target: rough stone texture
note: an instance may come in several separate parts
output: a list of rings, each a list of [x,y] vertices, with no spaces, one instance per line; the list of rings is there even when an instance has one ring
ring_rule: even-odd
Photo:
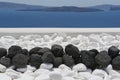
[[[119,49],[117,47],[113,46],[112,46],[108,49],[108,53],[112,59],[116,57],[119,53]]]
[[[115,57],[112,61],[112,63],[113,69],[118,70],[120,70],[120,56]]]
[[[68,44],[65,48],[65,50],[66,54],[73,57],[73,58],[77,58],[80,57],[80,53],[78,48],[75,46],[71,44]]]
[[[54,67],[57,67],[63,63],[62,58],[63,57],[56,57],[54,60]]]
[[[19,54],[23,53],[22,52],[22,48],[20,46],[14,45],[12,46],[8,49],[8,53],[7,57],[12,58],[16,55]]]
[[[95,57],[96,64],[97,63],[99,66],[99,68],[103,68],[107,67],[110,63],[111,61],[111,57],[106,53],[108,52],[102,51]]]
[[[0,64],[1,64],[7,67],[10,67],[11,63],[11,59],[9,58],[3,57],[5,58],[1,58],[0,60]]]
[[[17,54],[17,55],[13,57],[12,62],[13,65],[18,68],[22,68],[26,67],[28,63],[28,58],[29,60],[28,56],[27,56],[23,54]]]
[[[74,65],[74,60],[71,56],[65,55],[63,57],[63,63],[68,66],[71,67]]]
[[[0,48],[0,58],[2,58],[2,57],[7,55],[7,50],[4,48]]]
[[[29,63],[30,65],[35,67],[38,68],[39,68],[42,62],[42,59],[40,55],[36,54],[32,54],[30,57]]]
[[[32,48],[29,52],[29,55],[36,54],[38,54],[38,51],[43,48],[40,47],[36,47]]]
[[[27,49],[22,49],[22,54],[30,56],[29,55],[29,53]]]
[[[75,63],[76,64],[77,64],[82,62],[82,58],[80,57],[76,58],[73,58]]]
[[[55,44],[53,46],[52,44],[51,50],[55,57],[62,57],[64,53],[62,46]]]
[[[50,49],[46,47],[43,48],[38,51],[38,54],[42,56],[44,53],[49,52],[50,52]]]
[[[52,52],[48,52],[44,53],[42,57],[43,63],[54,63],[54,54],[53,56]]]
[[[88,51],[92,52],[94,52],[90,54],[94,56],[94,57],[100,52],[96,49],[92,49]]]
[[[95,69],[97,64],[96,65],[95,58],[95,53],[90,51],[83,50],[82,52],[81,50],[81,53],[82,63],[86,65],[88,68]]]

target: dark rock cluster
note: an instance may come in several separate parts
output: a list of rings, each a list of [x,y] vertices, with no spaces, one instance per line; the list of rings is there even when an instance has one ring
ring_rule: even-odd
[[[70,67],[71,67],[76,64],[81,63],[85,64],[87,67],[92,69],[93,70],[97,68],[101,68],[102,69],[106,68],[109,64],[112,64],[114,70],[120,70],[120,60],[119,49],[117,47],[113,46],[109,47],[108,51],[99,51],[95,49],[87,50],[83,50],[79,51],[79,49],[75,46],[71,44],[68,44],[65,48],[65,49],[60,45],[54,44],[56,45],[51,46],[51,49],[46,47],[43,48],[39,47],[35,47],[28,51],[27,49],[23,49],[19,46],[15,45],[11,46],[8,50],[4,48],[0,48],[0,64],[5,65],[3,66],[9,67],[13,65],[17,68],[24,68],[28,65],[35,66],[33,67],[39,68],[42,63],[49,63],[53,64],[54,67],[58,67],[59,65],[64,64]]]

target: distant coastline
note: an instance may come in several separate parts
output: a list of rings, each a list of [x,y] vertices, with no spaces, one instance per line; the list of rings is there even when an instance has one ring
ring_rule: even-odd
[[[103,11],[103,10],[96,9],[92,8],[85,8],[81,7],[83,8],[79,7],[68,6],[65,6],[61,7],[49,7],[38,9],[21,9],[17,11],[40,11],[53,12],[90,12]]]
[[[90,12],[105,11],[109,11],[120,10],[120,5],[107,5],[109,4],[99,5],[87,7],[83,7],[69,6],[55,7],[42,6],[34,5],[21,4],[17,3],[5,2],[0,2],[0,9],[7,9],[5,8],[9,9],[13,9],[17,11],[44,11],[59,12]]]

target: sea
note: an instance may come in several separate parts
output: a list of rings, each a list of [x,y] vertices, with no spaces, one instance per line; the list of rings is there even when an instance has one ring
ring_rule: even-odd
[[[93,12],[53,12],[37,11],[20,11],[8,9],[0,9],[0,28],[20,28],[18,27],[27,28],[119,28],[120,26],[120,11],[109,11]]]

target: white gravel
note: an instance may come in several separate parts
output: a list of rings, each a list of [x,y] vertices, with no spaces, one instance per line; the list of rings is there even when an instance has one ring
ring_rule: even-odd
[[[119,34],[115,34],[113,35],[105,33],[93,34],[88,34],[86,35],[82,34],[78,34],[74,36],[71,36],[64,33],[63,34],[55,33],[54,34],[46,35],[32,34],[34,35],[22,35],[16,38],[12,36],[9,36],[9,34],[6,36],[1,36],[0,39],[0,47],[3,47],[8,49],[11,45],[18,45],[22,47],[23,48],[27,48],[29,50],[34,47],[37,46],[45,47],[49,47],[50,49],[51,45],[55,44],[59,44],[63,46],[64,48],[67,44],[71,43],[69,44],[73,44],[75,45],[81,50],[87,49],[87,50],[95,48],[95,49],[102,50],[108,49],[108,47],[112,46],[110,45],[118,46],[116,47],[120,48],[120,36]]]

